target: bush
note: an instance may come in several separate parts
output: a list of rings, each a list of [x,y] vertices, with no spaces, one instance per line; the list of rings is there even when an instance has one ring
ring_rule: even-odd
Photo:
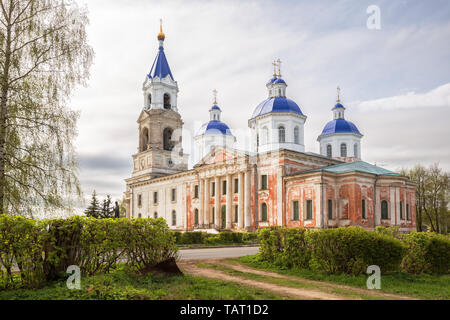
[[[402,261],[401,267],[405,271],[416,274],[423,273],[431,273],[444,274],[449,272],[450,264],[450,239],[443,235],[433,233],[417,232],[413,232],[407,235],[403,235],[401,238],[407,247],[407,251]]]
[[[400,241],[390,236],[374,232],[366,231],[359,227],[347,227],[343,228],[328,229],[315,231],[309,234],[309,240],[311,248],[311,259],[310,264],[312,268],[332,274],[337,274],[344,273],[357,275],[366,271],[369,265],[375,265],[379,266],[382,272],[393,271],[398,270],[402,259],[405,248]]]
[[[260,250],[260,255],[264,260],[271,261],[280,266],[289,268],[293,267],[308,268],[311,254],[306,235],[308,231],[302,228],[291,228],[272,227],[259,230],[259,240],[261,241]]]
[[[255,242],[257,239],[257,234],[253,233],[227,232],[221,232],[217,234],[213,234],[209,233],[196,231],[192,232],[181,232],[175,231],[171,233],[173,233],[175,237],[176,244],[182,245],[185,244],[206,244],[210,245],[225,244],[230,244],[235,243],[237,244],[251,242]]]
[[[260,255],[263,260],[272,262],[280,266],[289,268],[294,267],[315,269],[329,273],[338,273],[359,274],[366,271],[368,265],[378,265],[383,272],[399,269],[404,250],[404,247],[400,241],[384,234],[370,232],[358,227],[354,227],[318,230],[307,230],[303,228],[292,228],[272,227],[259,230],[259,238],[261,242]]]
[[[14,283],[13,269],[16,264],[20,272],[20,280],[23,287],[37,287],[47,280],[54,280],[66,276],[67,267],[71,265],[79,266],[83,274],[90,275],[109,272],[123,258],[131,269],[142,272],[162,261],[171,257],[176,257],[177,248],[175,244],[175,236],[169,232],[167,224],[163,218],[130,220],[126,219],[100,219],[80,217],[76,216],[66,219],[57,219],[38,221],[24,218],[5,215],[0,215],[0,287],[11,287]]]

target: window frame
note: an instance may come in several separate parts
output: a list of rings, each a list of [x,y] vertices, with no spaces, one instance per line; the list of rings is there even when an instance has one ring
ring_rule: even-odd
[[[171,191],[171,202],[175,202],[177,201],[176,198],[177,200],[176,188],[172,188]]]
[[[292,220],[295,221],[300,221],[300,217],[299,202],[298,200],[294,200],[292,203]]]
[[[138,194],[137,197],[137,201],[138,207],[142,207],[142,194]]]
[[[234,181],[234,192],[235,194],[239,193],[239,178],[235,178]]]
[[[361,215],[361,219],[363,220],[367,220],[366,205],[366,199],[362,199],[361,202],[361,209],[362,207]]]
[[[264,222],[268,222],[268,207],[266,203],[267,202],[262,202],[261,207],[261,220],[259,221]]]
[[[332,146],[331,144],[327,144],[326,149],[326,153],[328,158],[331,158],[332,156]]]
[[[306,214],[305,220],[313,220],[313,215],[314,217],[313,210],[313,203],[312,199],[306,199],[306,209],[305,216]]]
[[[261,174],[261,186],[260,190],[268,190],[268,178],[267,174]]]
[[[278,143],[286,143],[286,129],[284,125],[279,125],[278,128]]]
[[[327,207],[328,215],[328,220],[334,220],[333,213],[333,201],[332,199],[328,199]]]
[[[340,146],[340,156],[344,158],[347,157],[348,154],[347,145],[346,143],[341,143]]]
[[[197,184],[195,185],[194,186],[194,199],[198,199],[199,197],[199,185]]]
[[[381,204],[381,220],[389,220],[389,204],[387,200],[382,200],[380,206]],[[386,217],[384,217],[384,213],[386,213]],[[383,209],[385,208],[386,210]]]
[[[177,215],[175,210],[172,210],[172,219],[171,223],[172,221],[172,226],[176,226]]]
[[[235,205],[234,208],[235,214],[234,219],[234,223],[238,223],[239,217],[239,209],[238,205]]]

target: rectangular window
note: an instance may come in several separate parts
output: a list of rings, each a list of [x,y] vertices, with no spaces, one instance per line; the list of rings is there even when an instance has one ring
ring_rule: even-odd
[[[198,198],[199,196],[199,187],[200,186],[196,185],[194,187],[194,198]]]
[[[404,220],[402,219],[404,219],[403,214],[403,201],[400,201],[400,219]]]
[[[261,178],[261,190],[266,190],[267,188],[267,175],[262,175]]]
[[[171,192],[171,201],[176,201],[176,189],[172,189]]]
[[[307,211],[306,216],[306,220],[312,220],[313,218],[313,213],[312,200],[307,200],[306,203]]]
[[[234,193],[238,193],[239,191],[239,179],[235,179],[234,182]]]
[[[214,198],[215,194],[215,182],[212,182],[212,185],[211,196],[213,196]]]
[[[362,219],[367,219],[366,216],[366,206],[365,199],[362,199]]]
[[[223,183],[222,188],[222,194],[225,195],[226,195],[227,191],[227,181],[225,180],[221,183]]]
[[[138,206],[142,206],[142,195],[140,194],[138,194]]]
[[[294,221],[298,221],[299,219],[299,202],[297,201],[293,201],[293,219]]]
[[[239,210],[237,205],[233,208],[235,208],[235,213],[234,222],[237,223],[238,221],[238,212]]]
[[[333,206],[332,199],[329,199],[328,202],[328,219],[331,220],[333,219]]]
[[[158,203],[158,192],[155,191],[153,194],[153,201],[155,204]]]
[[[406,216],[407,220],[410,220],[410,215],[409,204],[406,204]]]

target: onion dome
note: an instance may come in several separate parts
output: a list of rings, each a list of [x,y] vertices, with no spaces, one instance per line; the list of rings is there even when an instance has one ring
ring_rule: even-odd
[[[300,108],[293,100],[283,97],[272,97],[265,100],[258,105],[255,109],[252,115],[252,119],[259,116],[270,113],[294,113],[299,115],[304,116]]]

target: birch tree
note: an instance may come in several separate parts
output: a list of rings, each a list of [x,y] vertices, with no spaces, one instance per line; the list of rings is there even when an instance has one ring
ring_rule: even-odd
[[[78,85],[85,85],[93,57],[93,51],[87,42],[86,26],[88,22],[87,11],[71,1],[45,0],[0,0],[0,211],[11,214],[31,216],[36,208],[48,211],[67,208],[69,195],[81,193],[76,172],[77,164],[73,142],[76,136],[76,124],[79,115],[67,107],[72,90]]]

